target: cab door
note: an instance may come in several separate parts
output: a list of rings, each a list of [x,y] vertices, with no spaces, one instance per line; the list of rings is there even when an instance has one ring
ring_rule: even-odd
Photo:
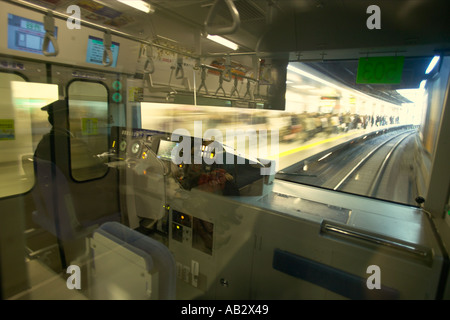
[[[1,285],[0,298],[7,298],[29,287],[30,283],[27,273],[27,268],[24,257],[27,249],[31,251],[37,251],[39,246],[49,246],[55,243],[55,239],[35,238],[36,248],[29,244],[26,230],[32,230],[34,226],[30,215],[35,209],[31,194],[35,181],[32,159],[34,149],[44,133],[49,130],[46,113],[42,112],[40,108],[58,98],[58,86],[47,84],[47,75],[45,63],[17,59],[0,55],[0,205],[0,281]],[[48,252],[49,255],[59,256],[58,250],[53,248],[53,253]]]
[[[66,264],[83,254],[84,247],[79,238],[83,239],[95,227],[107,221],[122,221],[119,198],[118,173],[115,168],[108,166],[111,127],[119,125],[124,121],[124,108],[122,104],[121,74],[93,71],[88,69],[74,68],[57,65],[51,65],[51,82],[59,85],[60,95],[60,100],[64,100],[67,109],[55,115],[55,120],[62,129],[67,131],[67,139],[56,140],[54,147],[55,161],[56,165],[61,168],[65,176],[69,193],[63,193],[63,197],[70,197],[66,212],[67,216],[60,219],[68,219],[73,227],[81,232],[73,232],[74,237],[68,241],[65,251]]]
[[[106,221],[122,221],[119,198],[117,170],[107,165],[108,159],[110,127],[124,125],[124,108],[121,102],[121,76],[114,73],[107,74],[24,59],[5,57],[0,57],[0,89],[2,94],[0,120],[0,210],[1,298],[8,298],[33,286],[34,281],[32,273],[36,262],[57,273],[63,272],[74,261],[86,252],[85,237],[97,226]],[[55,115],[54,122],[59,129],[67,133],[66,138],[51,139],[50,150],[52,162],[42,169],[36,160],[35,153],[40,143],[52,130],[48,112],[43,107],[57,100],[64,101],[64,107]]]

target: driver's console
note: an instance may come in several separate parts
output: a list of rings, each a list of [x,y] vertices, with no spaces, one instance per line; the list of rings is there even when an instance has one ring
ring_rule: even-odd
[[[140,129],[131,129],[113,126],[110,145],[110,165],[119,168],[121,198],[126,206],[126,213],[129,227],[139,230],[167,245],[176,259],[177,277],[177,298],[210,297],[217,269],[215,256],[228,233],[223,229],[231,223],[248,219],[240,212],[243,208],[241,200],[250,201],[261,198],[270,187],[271,176],[263,175],[261,170],[265,167],[257,160],[252,161],[240,155],[232,149],[212,141],[186,136],[178,136],[163,132]]]
[[[269,177],[261,174],[261,170],[265,166],[256,159],[250,160],[240,155],[232,149],[212,141],[194,137],[180,136],[158,131],[139,129],[129,129],[121,127],[113,127],[111,134],[112,138],[110,152],[113,156],[115,161],[127,163],[127,167],[136,169],[138,175],[147,175],[151,174],[147,165],[158,163],[164,168],[165,174],[174,179],[183,190],[192,190],[193,188],[226,196],[255,196],[262,195],[264,183],[269,181]]]

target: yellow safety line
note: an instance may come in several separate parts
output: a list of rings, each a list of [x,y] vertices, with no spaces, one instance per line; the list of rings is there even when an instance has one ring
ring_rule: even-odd
[[[289,150],[281,152],[274,156],[270,156],[269,159],[273,159],[283,157],[300,151],[317,146],[321,144],[333,141],[353,134],[356,132],[350,132],[352,133],[348,133],[331,138],[323,140],[317,142],[302,146]]]

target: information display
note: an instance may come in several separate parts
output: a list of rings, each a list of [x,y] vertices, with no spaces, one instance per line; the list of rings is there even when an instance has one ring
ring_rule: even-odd
[[[398,84],[401,82],[404,63],[404,57],[400,56],[390,56],[386,57],[367,57],[359,59],[356,83],[361,84]]]
[[[99,65],[103,65],[103,54],[104,50],[103,39],[92,36],[89,36],[87,49],[86,62]],[[111,49],[113,57],[113,63],[110,67],[116,67],[119,51],[119,43],[115,42],[112,42]]]
[[[43,23],[11,14],[8,14],[8,48],[10,49],[39,54],[43,54],[42,50],[42,46],[46,32],[45,31]],[[54,52],[54,47],[50,41],[48,52]],[[54,36],[57,37],[57,27],[55,27]]]

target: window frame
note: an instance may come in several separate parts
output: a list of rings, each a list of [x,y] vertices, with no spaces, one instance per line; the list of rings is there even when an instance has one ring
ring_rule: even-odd
[[[103,86],[106,90],[106,100],[107,106],[106,111],[108,116],[109,112],[110,104],[110,91],[108,87],[104,82],[95,80],[83,79],[74,78],[69,81],[66,86],[67,112],[67,124],[69,132],[70,130],[70,102],[69,89],[72,84],[76,82],[93,83],[99,84]],[[69,138],[68,144],[69,158],[69,173],[72,181],[79,183],[83,183],[98,180],[103,178],[107,175],[109,171],[109,167],[107,165],[104,174],[88,179],[81,180],[76,178],[73,174],[72,165],[72,139]],[[107,134],[106,139],[106,145],[108,148],[109,142],[110,136],[111,135]]]

